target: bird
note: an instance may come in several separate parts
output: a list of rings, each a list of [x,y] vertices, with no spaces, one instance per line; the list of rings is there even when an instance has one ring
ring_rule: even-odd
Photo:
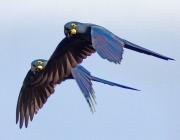
[[[16,122],[17,124],[20,118],[20,122],[19,125],[21,129],[25,120],[25,127],[27,128],[28,127],[29,117],[32,122],[34,115],[39,111],[37,110],[41,109],[46,102],[50,95],[54,93],[55,91],[55,87],[56,85],[61,83],[62,82],[58,80],[53,83],[54,82],[51,82],[47,84],[42,82],[37,84],[31,84],[39,78],[44,71],[46,71],[48,64],[48,60],[42,59],[36,59],[31,63],[31,67],[29,71],[27,73],[23,82],[18,99],[16,110]],[[74,68],[71,67],[69,76],[63,78],[62,81],[73,79],[76,81],[86,100],[89,106],[92,113],[95,112],[94,102],[96,104],[95,96],[95,92],[92,86],[92,81],[94,81],[110,85],[132,90],[135,90],[140,91],[137,89],[133,88],[115,83],[90,75],[92,74],[82,66],[78,65]]]
[[[29,119],[32,120],[34,115],[43,105],[46,101],[49,96],[54,93],[54,87],[67,79],[75,79],[84,95],[86,100],[87,101],[92,112],[94,112],[94,109],[92,99],[94,100],[95,98],[91,83],[91,81],[95,81],[100,82],[111,85],[117,86],[119,85],[96,77],[91,76],[89,72],[79,65],[85,59],[89,56],[96,52],[104,59],[106,59],[111,62],[118,64],[121,62],[124,49],[125,48],[156,57],[165,60],[175,60],[171,58],[157,53],[120,38],[105,28],[94,24],[82,23],[73,21],[65,24],[64,27],[64,31],[65,37],[60,42],[52,54],[48,61],[43,59],[34,60],[31,64],[31,68],[28,72],[25,78],[19,94],[16,110],[16,123],[18,123],[20,116],[20,127],[21,129],[25,118],[25,125],[27,128]],[[118,86],[134,90],[138,90],[136,89],[125,86],[120,85]]]
[[[175,60],[171,58],[157,53],[137,45],[126,40],[121,38],[114,34],[112,32],[101,26],[89,23],[83,23],[75,21],[73,21],[66,23],[64,26],[64,33],[67,38],[77,38],[75,39],[79,40],[79,47],[84,47],[82,41],[80,43],[80,40],[83,40],[84,43],[86,43],[94,49],[100,56],[100,57],[116,64],[121,62],[124,49],[125,48],[141,53],[148,54],[146,55],[151,55],[158,58],[166,60]]]

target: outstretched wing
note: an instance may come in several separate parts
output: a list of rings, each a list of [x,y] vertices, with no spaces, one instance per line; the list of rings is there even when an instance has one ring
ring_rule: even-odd
[[[31,84],[34,85],[49,85],[49,83],[53,83],[53,84],[57,82],[57,80],[59,84],[64,78],[69,76],[71,71],[72,70],[70,69],[75,67],[80,63],[88,56],[95,52],[94,48],[92,47],[90,43],[85,40],[84,38],[78,37],[73,37],[69,38],[65,38],[61,41],[52,55],[49,60],[46,66],[44,72]]]
[[[91,29],[92,45],[97,52],[103,59],[107,59],[108,61],[116,63],[120,63],[120,62],[122,59],[123,50],[124,44],[122,40],[106,29],[102,27],[95,25],[91,25]]]
[[[39,75],[35,75],[30,69],[26,76],[22,86],[20,92],[18,99],[16,110],[16,123],[18,123],[20,116],[20,128],[22,128],[25,119],[25,125],[27,128],[29,119],[29,117],[32,122],[34,114],[36,114],[40,108],[44,107],[43,106],[46,102],[49,96],[54,93],[54,85],[48,85],[45,87],[41,85],[42,86],[33,86],[29,84],[34,81],[34,79]]]
[[[45,103],[47,99],[54,91],[54,87],[56,84],[60,84],[65,78],[69,76],[71,72],[71,68],[75,67],[80,63],[88,56],[95,52],[94,48],[85,40],[80,37],[75,37],[73,38],[65,38],[61,41],[52,55],[49,60],[44,70],[43,70],[39,73],[35,74],[30,71],[32,70],[29,71],[25,79],[19,95],[16,111],[16,123],[17,123],[19,119],[19,114],[20,116],[20,128],[22,127],[25,117],[25,124],[27,128],[29,116],[32,121],[34,113],[36,113],[38,109],[42,108],[43,104]]]

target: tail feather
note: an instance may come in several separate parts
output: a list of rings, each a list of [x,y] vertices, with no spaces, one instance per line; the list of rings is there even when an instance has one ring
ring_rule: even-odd
[[[140,90],[126,86],[115,83],[102,79],[101,79],[97,77],[91,76],[91,79],[94,81],[106,84],[113,86],[115,86],[127,89],[135,90],[140,91]]]
[[[94,81],[99,82],[113,86],[115,86],[128,89],[135,90],[139,90],[134,88],[133,88],[118,84],[102,79],[92,76],[89,71],[88,71],[83,67],[80,65],[76,66],[76,67],[71,69],[71,73],[73,77],[76,81],[86,100],[89,106],[91,111],[93,112],[91,113],[95,112],[95,108],[93,102],[96,104],[95,95],[95,93],[92,86],[92,82],[90,81]]]
[[[95,112],[95,108],[93,102],[94,100],[95,104],[96,104],[95,95],[95,93],[92,86],[91,77],[90,72],[85,69],[85,68],[80,65],[79,65],[76,67],[71,69],[71,72],[73,77],[76,81],[85,98],[89,106],[92,113]],[[92,98],[93,100],[92,102]]]
[[[126,44],[125,45],[124,47],[128,49],[136,51],[142,53],[149,55],[151,55],[158,58],[166,60],[175,60],[171,58],[165,56],[152,51],[145,48],[141,47],[126,40],[124,40],[122,41]]]

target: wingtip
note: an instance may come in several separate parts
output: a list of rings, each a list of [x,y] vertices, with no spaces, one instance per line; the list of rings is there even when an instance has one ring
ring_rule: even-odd
[[[28,125],[28,122],[25,122],[25,126],[27,129]]]
[[[23,126],[23,122],[20,122],[20,126],[19,124],[20,130]]]

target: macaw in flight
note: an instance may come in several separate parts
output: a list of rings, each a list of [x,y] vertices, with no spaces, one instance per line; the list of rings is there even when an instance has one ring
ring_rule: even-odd
[[[64,25],[64,32],[67,38],[75,38],[76,42],[78,42],[79,49],[80,47],[82,52],[83,51],[85,47],[90,46],[104,59],[106,59],[111,62],[118,63],[120,63],[122,59],[123,49],[126,48],[132,50],[149,55],[160,58],[160,59],[169,60],[175,60],[171,58],[157,53],[147,49],[139,46],[124,39],[120,38],[105,28],[94,24],[82,23],[74,21],[70,22],[69,22]],[[85,53],[84,51],[84,55],[88,55]],[[67,40],[69,39],[64,38]]]
[[[55,85],[59,84],[63,81],[70,79],[75,79],[83,94],[92,112],[96,111],[93,104],[93,100],[96,104],[95,96],[91,81],[95,81],[111,85],[133,90],[137,90],[137,89],[125,86],[108,81],[92,76],[89,71],[88,71],[79,64],[88,56],[89,56],[93,53],[97,52],[102,58],[107,60],[116,64],[121,62],[122,58],[123,50],[125,48],[156,57],[161,59],[168,60],[175,60],[171,58],[157,53],[147,49],[139,46],[117,36],[103,27],[93,24],[89,24],[77,22],[69,22],[64,25],[64,32],[66,36],[59,44],[48,61],[43,59],[34,60],[31,64],[31,68],[27,74],[24,80],[19,96],[17,104],[16,113],[16,123],[18,123],[20,115],[20,127],[21,129],[25,118],[25,126],[28,127],[29,116],[31,121],[34,115],[43,105],[51,94],[54,93],[54,89]]]
[[[71,68],[70,71],[69,75],[63,79],[59,80],[53,79],[49,84],[47,77],[43,79],[44,80],[37,83],[33,83],[37,80],[41,80],[39,79],[44,71],[46,71],[46,66],[48,63],[48,61],[43,59],[36,59],[38,60],[34,60],[31,64],[31,68],[28,72],[25,78],[22,86],[20,92],[17,104],[16,113],[16,123],[18,123],[19,119],[19,115],[20,117],[20,128],[22,128],[25,118],[25,125],[27,128],[29,119],[29,117],[31,121],[33,120],[33,116],[37,113],[39,109],[41,109],[46,102],[50,95],[54,93],[56,84],[60,84],[62,80],[63,81],[71,79],[75,79],[85,98],[93,114],[94,110],[95,112],[95,108],[93,102],[93,100],[96,105],[95,94],[95,93],[92,86],[92,81],[100,82],[106,84],[113,86],[121,87],[122,88],[134,90],[139,90],[134,88],[133,88],[115,83],[93,76],[92,76],[90,72],[86,70],[83,66],[79,65],[78,64],[75,68]],[[51,75],[58,74],[58,72],[53,74]]]

